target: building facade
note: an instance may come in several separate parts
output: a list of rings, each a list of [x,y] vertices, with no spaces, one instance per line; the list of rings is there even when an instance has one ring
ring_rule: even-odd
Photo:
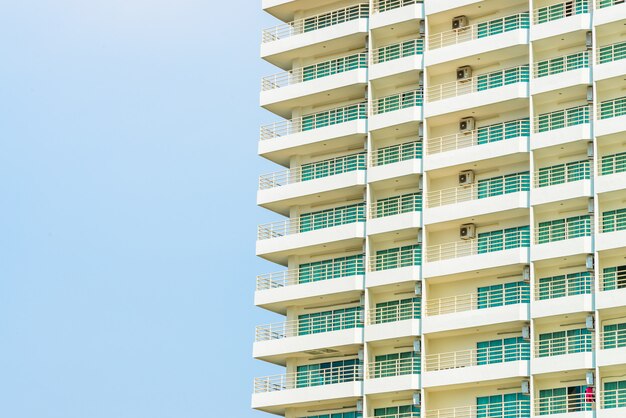
[[[258,153],[282,168],[259,178],[258,204],[276,214],[276,223],[258,226],[257,255],[278,265],[280,272],[258,276],[255,305],[284,316],[283,322],[257,326],[253,352],[256,359],[284,366],[284,374],[255,378],[252,399],[254,409],[290,418],[378,418],[561,417],[626,417],[626,3],[622,0],[344,0],[263,0],[263,9],[282,22],[262,33],[261,56],[281,71],[262,80],[260,105],[276,115],[277,122],[262,127]]]

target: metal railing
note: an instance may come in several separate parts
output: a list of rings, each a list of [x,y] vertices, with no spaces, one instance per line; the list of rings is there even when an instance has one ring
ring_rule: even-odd
[[[540,24],[580,14],[589,13],[589,0],[570,0],[565,2],[555,4],[540,8],[534,10],[534,24]]]
[[[472,405],[432,410],[425,411],[425,418],[469,418],[484,417],[495,418],[530,417],[530,400],[517,400],[515,401],[507,401],[499,403],[479,405]]]
[[[425,307],[427,316],[432,316],[476,310],[513,304],[529,303],[529,287],[514,287],[516,288],[491,290],[479,293],[471,293],[427,300]]]
[[[624,0],[596,0],[596,5],[598,9],[608,7],[619,4],[623,4],[626,3],[626,1]]]
[[[465,148],[518,137],[529,136],[530,132],[530,124],[528,119],[519,119],[521,120],[510,121],[482,127],[466,133],[460,133],[434,138],[429,138],[427,144],[427,154],[433,154]]]
[[[589,68],[590,58],[590,51],[584,51],[535,62],[534,67],[534,78],[539,78],[574,70],[582,68]]]
[[[615,268],[610,269],[605,269],[600,275],[600,291],[607,291],[619,289],[626,288],[626,269],[622,271]]]
[[[414,4],[421,4],[424,0],[374,0],[373,8],[373,12],[383,12]]]
[[[528,231],[517,231],[510,234],[504,239],[506,243],[502,239],[498,240],[492,240],[485,242],[481,242],[477,239],[473,239],[458,241],[435,245],[431,245],[426,248],[426,256],[428,261],[431,262],[457,258],[474,255],[506,250],[515,248],[528,247],[530,243],[530,240]]]
[[[368,64],[368,58],[366,53],[361,53],[339,58],[308,66],[298,68],[285,72],[283,72],[262,78],[261,87],[261,91],[267,91],[305,82],[362,68],[367,68]]]
[[[416,192],[377,200],[371,203],[370,208],[370,219],[374,219],[406,213],[417,212],[421,211],[422,205],[422,192]]]
[[[584,216],[573,217],[564,219],[560,219],[552,221],[540,222],[536,230],[536,244],[540,244],[553,242],[577,238],[585,236],[591,236],[593,226],[592,217],[589,215],[582,215]]]
[[[626,329],[617,329],[607,330],[605,325],[605,329],[600,331],[600,345],[601,349],[611,349],[615,348],[626,347]]]
[[[300,19],[263,30],[262,35],[262,43],[267,43],[286,38],[344,23],[353,20],[369,17],[369,4],[365,3],[327,12],[321,14]]]
[[[585,272],[538,279],[535,289],[535,300],[546,300],[582,294],[591,294],[593,283],[593,275],[589,272]]]
[[[600,227],[602,233],[614,232],[617,231],[626,230],[626,209],[620,209],[616,210],[608,211],[602,213],[602,219]]]
[[[581,334],[547,339],[543,340],[539,339],[535,341],[535,349],[534,356],[535,358],[556,356],[561,355],[593,351],[593,334]]]
[[[372,151],[371,164],[372,167],[395,163],[403,161],[422,158],[422,141],[420,140],[413,141],[404,143],[381,148]]]
[[[418,411],[413,411],[409,412],[401,412],[393,414],[376,415],[376,418],[420,418],[420,412]],[[413,406],[411,407],[413,408],[417,408],[419,407]]]
[[[626,42],[621,42],[615,43],[610,45],[602,46],[597,49],[597,63],[600,64],[621,60],[626,58]]]
[[[409,319],[419,319],[421,316],[421,303],[418,301],[414,301],[410,303],[400,303],[400,300],[397,305],[390,305],[373,308],[368,311],[368,325],[373,325],[401,321]]]
[[[584,392],[563,395],[559,395],[546,397],[539,397],[535,398],[535,415],[547,415],[573,413],[583,411],[593,411],[594,402],[586,402],[585,396]]]
[[[420,374],[420,357],[408,357],[406,358],[402,358],[370,362],[368,365],[366,378],[371,379],[398,376],[416,374]]]
[[[364,274],[364,256],[349,260],[337,261],[333,260],[333,263],[323,264],[309,268],[305,271],[301,268],[266,274],[257,276],[256,291],[280,288],[307,283],[322,281]]]
[[[287,185],[326,177],[353,171],[366,169],[367,153],[358,153],[334,158],[314,163],[307,164],[287,170],[267,174],[259,176],[259,190],[264,190]]]
[[[428,207],[431,208],[491,197],[523,191],[529,191],[529,178],[528,173],[517,173],[513,175],[501,176],[482,180],[476,183],[428,192],[427,199]]]
[[[426,96],[427,102],[432,102],[500,87],[507,85],[529,81],[529,65],[514,67],[484,74],[480,74],[468,79],[440,84],[428,87]]]
[[[619,389],[603,390],[599,393],[599,404],[601,409],[626,408],[626,388],[617,388]]]
[[[601,160],[601,166],[599,171],[599,175],[608,175],[618,173],[626,172],[626,152],[622,152],[620,153],[604,156],[603,156]]]
[[[377,64],[394,60],[410,56],[420,55],[423,54],[424,42],[421,38],[401,42],[374,49],[371,54],[372,60],[372,64]]]
[[[529,29],[529,13],[525,12],[518,14],[509,16],[460,28],[433,34],[428,37],[428,46],[431,50],[440,48],[494,35],[518,29]]]
[[[358,213],[347,213],[346,216],[335,217],[329,216],[322,220],[317,220],[298,218],[293,218],[281,221],[260,225],[258,227],[258,232],[257,239],[262,240],[275,238],[322,229],[353,223],[364,222],[366,218]]]
[[[626,115],[626,96],[617,98],[601,102],[598,106],[598,119],[604,119]]]
[[[423,90],[420,88],[418,89],[399,93],[372,100],[372,115],[375,115],[390,112],[408,108],[422,106],[423,102]]]
[[[534,187],[537,188],[545,187],[572,182],[581,180],[590,179],[591,173],[591,162],[588,160],[582,160],[573,162],[542,168],[535,172],[535,181]]]
[[[590,121],[591,105],[582,105],[566,109],[541,114],[535,117],[534,131],[538,133],[544,132],[576,125],[589,123]]]
[[[416,244],[379,251],[369,260],[369,271],[372,272],[399,268],[413,266],[417,266],[421,265],[422,256],[421,253],[421,244]]]
[[[269,140],[306,131],[308,131],[359,119],[367,119],[367,103],[364,102],[333,109],[288,120],[274,123],[262,126],[260,130],[260,141]]]
[[[362,381],[362,365],[356,364],[354,365],[344,366],[322,369],[288,373],[286,374],[255,378],[254,381],[254,393],[264,393],[316,386],[350,382]]]
[[[425,371],[437,371],[500,363],[530,359],[530,343],[517,343],[515,344],[498,346],[481,349],[471,349],[444,353],[430,354],[425,356]]]
[[[304,335],[308,335],[328,332],[348,329],[359,328],[363,326],[363,315],[362,311],[349,311],[329,314],[310,318],[306,320],[294,320],[256,326],[255,337],[255,341],[257,342],[288,338]]]

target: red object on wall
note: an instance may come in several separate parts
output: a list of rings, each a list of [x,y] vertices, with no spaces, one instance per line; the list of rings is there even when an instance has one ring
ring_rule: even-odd
[[[595,397],[594,388],[590,386],[586,388],[585,393],[585,400],[587,403],[591,403],[595,402]]]

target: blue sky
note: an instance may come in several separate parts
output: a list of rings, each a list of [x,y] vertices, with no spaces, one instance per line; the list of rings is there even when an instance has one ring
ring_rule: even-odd
[[[255,275],[282,269],[254,257],[255,225],[279,218],[255,207],[256,178],[260,173],[277,169],[256,156],[259,125],[276,119],[258,108],[259,78],[277,71],[258,58],[260,29],[275,22],[261,13],[259,1],[241,0],[6,0],[0,3],[0,342],[0,416],[10,418],[130,418],[262,417],[248,408],[253,376],[278,373],[280,369],[250,359],[254,325],[278,319],[252,306]]]

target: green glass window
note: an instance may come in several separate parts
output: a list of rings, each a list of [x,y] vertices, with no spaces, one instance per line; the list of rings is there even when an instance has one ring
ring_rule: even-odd
[[[419,192],[386,198],[381,198],[375,202],[376,212],[375,211],[376,217],[380,217],[391,216],[403,213],[416,212],[421,211],[422,205],[422,193]]]
[[[409,352],[395,353],[375,356],[374,364],[372,366],[372,374],[374,378],[379,378],[412,374],[420,374],[420,357],[419,353],[411,351]]]
[[[523,303],[529,303],[530,299],[530,289],[529,284],[523,281],[518,282],[514,282],[489,286],[485,286],[477,288],[477,305],[478,309],[482,309],[507,305]]]
[[[357,69],[362,68],[367,68],[367,54],[356,54],[350,56],[344,57],[308,66],[303,67],[302,72],[302,81],[308,81]]]
[[[416,39],[379,48],[376,52],[377,61],[380,63],[415,55],[421,55],[423,52],[423,45],[424,43],[422,39]]]
[[[499,141],[504,139],[508,139],[520,137],[525,137],[530,135],[530,122],[528,118],[511,121],[480,127],[477,128],[477,141],[478,145]]]
[[[538,235],[537,239],[539,244],[552,242],[586,236],[591,236],[592,223],[591,215],[581,215],[583,216],[578,216],[544,222],[540,222],[538,228]]]
[[[302,131],[306,131],[355,120],[367,118],[367,103],[361,103],[334,109],[302,116],[301,127]]]
[[[520,227],[510,228],[503,230],[499,230],[481,233],[478,234],[478,252],[479,254],[516,248],[525,247],[529,247],[530,243],[530,231],[529,226],[522,226]]]
[[[306,181],[311,180],[358,170],[366,170],[366,153],[361,153],[317,162],[304,164],[301,167],[301,181]]]
[[[491,36],[510,31],[518,29],[527,29],[529,26],[529,15],[527,12],[507,17],[479,23],[477,25],[477,36],[480,38]]]
[[[621,381],[609,382],[604,382],[604,386],[603,401],[602,408],[608,409],[615,408],[622,408],[626,407],[626,380],[619,380]]]
[[[626,229],[626,208],[609,211],[603,212],[602,217],[602,232],[605,233],[617,231],[624,230]]]
[[[362,418],[362,413],[357,411],[352,411],[348,412],[336,412],[327,414],[311,416],[301,417],[298,418]]]
[[[621,323],[619,324],[604,325],[603,330],[603,349],[609,349],[621,347],[626,347],[626,323]]]
[[[560,3],[537,9],[536,14],[538,24],[560,19],[579,14],[588,13],[588,0],[571,0],[564,3]]]
[[[477,77],[477,90],[480,91],[520,82],[528,82],[529,73],[528,69],[529,69],[528,65],[522,66],[479,75]]]
[[[540,278],[538,282],[538,300],[544,300],[551,299],[582,294],[590,294],[591,292],[593,277],[592,273],[588,271],[572,273],[571,274]]]
[[[589,160],[582,160],[563,164],[561,164],[548,167],[540,168],[538,172],[538,186],[543,187],[577,181],[590,178],[591,172]]]
[[[503,176],[500,176],[487,179],[482,179],[478,181],[478,197],[479,199],[483,198],[529,190],[529,171],[516,173]]]
[[[599,118],[604,119],[626,115],[626,97],[622,97],[614,99],[605,101],[600,103],[600,111]]]
[[[412,405],[402,405],[398,406],[395,406],[383,408],[374,408],[374,416],[378,418],[420,418],[420,410],[418,406]]]
[[[299,315],[298,320],[298,335],[306,335],[341,330],[346,329],[359,328],[363,326],[362,317],[362,307],[347,308],[308,314]]]
[[[378,303],[377,302],[375,311],[374,320],[376,324],[400,321],[410,319],[419,319],[421,315],[421,299],[417,297]]]
[[[608,175],[617,173],[626,172],[626,152],[611,155],[603,156],[601,160],[601,175]]]
[[[374,151],[376,156],[376,166],[384,165],[412,159],[418,159],[422,158],[422,141],[414,141],[406,143],[380,148],[378,150]]]
[[[602,47],[599,48],[598,53],[598,59],[600,64],[620,60],[626,58],[626,42],[621,42],[615,44]]]
[[[482,365],[523,360],[529,360],[530,356],[530,342],[520,337],[509,338],[487,341],[477,342],[477,364]]]
[[[539,339],[538,357],[548,357],[573,353],[588,352],[592,351],[592,334],[587,328],[540,334]]]
[[[302,28],[303,32],[308,32],[343,23],[349,21],[361,18],[369,18],[369,11],[367,5],[362,5],[360,4],[343,9],[307,18],[302,21]]]
[[[423,98],[423,93],[421,89],[419,90],[409,91],[398,94],[380,98],[375,100],[376,108],[376,114],[379,114],[394,111],[412,107],[422,106]]]
[[[605,291],[626,288],[626,265],[620,265],[622,266],[608,267],[603,269],[603,283],[602,289]]]
[[[589,68],[589,53],[585,51],[545,60],[540,61],[535,64],[537,69],[536,76],[539,78],[564,72],[582,68]]]
[[[359,371],[362,363],[357,359],[350,359],[348,360],[341,360],[307,365],[297,366],[296,377],[296,387],[300,388],[305,387],[324,385],[355,381],[361,378]]]
[[[400,247],[386,249],[377,251],[375,257],[375,262],[376,270],[384,270],[404,267],[421,265],[421,245],[417,244],[415,245],[411,245]]]
[[[545,415],[576,412],[583,411],[591,411],[593,408],[593,403],[585,401],[585,394],[586,386],[571,386],[562,388],[544,389],[539,391],[539,415]]]
[[[514,393],[510,394],[476,397],[476,418],[526,418],[530,417],[530,396],[520,393]]]
[[[331,279],[364,274],[364,254],[350,256],[318,261],[309,263],[303,263],[298,266],[298,282],[299,284]]]
[[[547,113],[538,115],[537,120],[538,128],[538,132],[544,132],[548,131],[576,125],[589,123],[590,107],[585,105]]]
[[[299,220],[299,232],[305,232],[352,223],[365,221],[365,203],[360,203],[314,212],[301,214]]]

